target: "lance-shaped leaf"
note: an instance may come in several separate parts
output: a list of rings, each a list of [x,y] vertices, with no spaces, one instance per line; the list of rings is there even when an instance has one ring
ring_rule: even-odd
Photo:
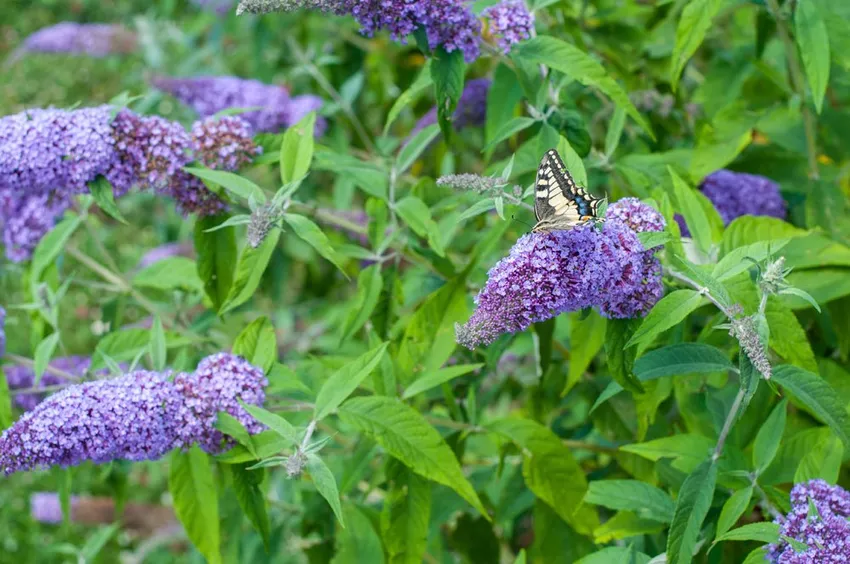
[[[709,510],[714,493],[717,475],[717,465],[709,458],[699,465],[685,480],[679,492],[673,518],[668,535],[667,548],[667,561],[671,564],[686,564],[692,561],[693,553],[702,524]]]
[[[316,400],[314,412],[314,419],[318,421],[326,417],[338,407],[362,382],[375,368],[381,360],[387,349],[389,343],[382,343],[341,368],[328,378],[320,389]]]
[[[175,512],[183,526],[188,537],[209,563],[214,564],[222,562],[219,546],[220,542],[220,535],[217,491],[209,458],[196,444],[187,451],[175,450],[170,458],[169,487]]]
[[[322,256],[333,264],[348,278],[342,266],[342,259],[338,254],[331,244],[328,238],[315,223],[303,216],[292,214],[284,214],[283,219],[293,230],[297,235],[311,246]]]

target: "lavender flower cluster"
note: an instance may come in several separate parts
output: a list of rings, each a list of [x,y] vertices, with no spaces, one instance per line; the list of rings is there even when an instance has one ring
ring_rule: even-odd
[[[198,179],[181,169],[195,159],[212,168],[232,170],[244,164],[261,151],[252,141],[248,124],[236,117],[206,120],[194,125],[191,135],[178,123],[155,116],[142,116],[124,108],[115,117],[109,105],[74,110],[36,109],[0,118],[0,225],[7,257],[15,262],[29,259],[37,243],[71,204],[72,195],[87,192],[87,184],[102,176],[111,183],[116,196],[121,196],[133,187],[148,188],[173,197],[183,213],[213,214],[222,209],[225,204]]]
[[[601,229],[591,225],[583,225],[570,230],[539,234],[531,233],[522,237],[511,250],[509,255],[490,270],[487,283],[476,298],[476,310],[466,324],[456,326],[457,342],[471,349],[492,343],[500,334],[522,331],[533,323],[545,320],[564,312],[596,307],[604,317],[627,318],[645,315],[662,296],[661,267],[652,250],[644,250],[637,236],[637,232],[663,230],[665,224],[661,214],[634,198],[627,198],[610,205],[607,220]]]
[[[268,383],[263,372],[240,357],[227,353],[218,353],[201,361],[193,374],[177,374],[172,382],[167,373],[136,371],[114,379],[93,381],[70,387],[50,397],[25,414],[0,436],[0,468],[7,474],[57,465],[67,467],[86,461],[101,463],[119,459],[134,460],[155,460],[174,448],[198,444],[209,453],[219,452],[229,444],[213,425],[219,412],[224,411],[235,417],[253,434],[263,429],[241,406],[238,401],[261,406],[265,398],[264,388]]]
[[[316,111],[322,107],[322,99],[312,95],[307,95],[292,97],[286,88],[276,85],[269,85],[256,80],[227,76],[201,76],[185,78],[157,77],[151,82],[155,87],[170,94],[191,108],[201,117],[208,117],[227,109],[238,108],[251,109],[238,115],[250,125],[252,133],[267,132],[277,132],[295,124],[311,111]],[[316,135],[320,136],[325,131],[327,124],[321,117],[316,123]]]
[[[5,354],[6,344],[5,325],[6,310],[0,305],[0,360]]]
[[[30,52],[80,54],[95,57],[105,57],[112,54],[126,53],[134,51],[136,47],[136,36],[134,32],[120,25],[110,24],[63,22],[40,29],[26,38],[20,50]]]
[[[484,10],[483,15],[489,20],[489,32],[496,37],[499,46],[506,55],[510,50],[512,45],[529,38],[534,30],[534,15],[529,12],[524,0],[507,0]]]
[[[780,526],[780,538],[788,537],[804,544],[809,548],[798,552],[791,544],[784,540],[768,546],[767,560],[776,564],[808,564],[845,563],[850,556],[850,493],[838,486],[831,486],[823,480],[815,479],[806,483],[796,484],[791,492],[791,510],[787,516],[776,519]],[[816,509],[816,514],[810,510],[810,499]]]
[[[735,172],[723,169],[706,176],[699,189],[712,202],[726,226],[738,217],[745,215],[767,216],[783,219],[787,218],[787,205],[781,195],[778,184],[769,178],[752,174]],[[690,236],[690,232],[681,216],[676,216],[683,236]]]

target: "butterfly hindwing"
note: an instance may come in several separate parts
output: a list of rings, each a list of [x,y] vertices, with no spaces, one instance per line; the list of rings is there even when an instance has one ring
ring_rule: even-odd
[[[538,222],[533,231],[568,230],[583,222],[595,218],[600,200],[591,196],[582,188],[576,184],[556,150],[552,149],[545,154],[538,169],[535,190],[535,214]]]

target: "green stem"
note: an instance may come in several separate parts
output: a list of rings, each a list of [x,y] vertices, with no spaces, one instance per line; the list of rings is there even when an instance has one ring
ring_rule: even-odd
[[[733,404],[723,426],[713,453],[712,458],[713,461],[717,461],[720,457],[724,446],[733,425],[743,404],[745,393],[745,389],[740,389],[733,402]]]
[[[785,19],[780,12],[780,7],[777,0],[767,0],[767,5],[776,22],[777,32],[784,46],[792,88],[801,100],[801,110],[803,118],[809,169],[809,178],[816,181],[819,177],[819,168],[817,159],[816,123],[814,114],[806,102],[806,89],[804,77],[797,55],[796,46],[791,36]]]

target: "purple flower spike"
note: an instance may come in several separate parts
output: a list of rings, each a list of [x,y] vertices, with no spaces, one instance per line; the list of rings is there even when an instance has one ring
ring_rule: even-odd
[[[4,308],[0,305],[0,360],[5,355],[6,345],[5,324],[6,312]]]
[[[735,172],[723,169],[706,176],[699,188],[716,208],[726,226],[742,215],[767,216],[783,219],[787,218],[787,205],[780,193],[779,185],[771,179],[758,175]],[[683,236],[690,236],[690,232],[681,216],[677,214],[676,219]]]
[[[91,23],[87,24],[82,24],[71,22],[63,22],[41,29],[28,36],[21,49],[30,52],[80,54],[95,57],[103,57],[116,53],[126,53],[134,51],[136,46],[136,37],[134,33],[120,25]]]
[[[47,195],[34,195],[21,197],[11,209],[0,214],[0,224],[2,224],[3,240],[7,258],[14,262],[21,262],[29,259],[38,243],[53,227],[57,220],[70,205],[69,200],[58,196],[52,198]]]
[[[523,0],[507,0],[484,10],[483,14],[489,21],[490,32],[498,39],[498,45],[506,55],[510,50],[512,45],[531,37],[534,29],[534,16],[528,10]]]
[[[371,36],[378,31],[386,29],[394,40],[401,41],[421,27],[425,30],[429,46],[432,50],[442,45],[448,53],[459,49],[467,62],[475,61],[480,52],[480,38],[481,24],[465,3],[454,0],[425,0],[412,2],[408,0],[343,0],[339,11],[351,13],[361,26],[361,33]]]
[[[184,399],[178,410],[172,414],[177,424],[177,446],[187,447],[196,442],[207,452],[215,453],[221,450],[221,444],[224,437],[214,426],[219,411],[227,412],[241,422],[251,434],[259,432],[265,429],[237,403],[239,399],[248,404],[262,405],[265,399],[264,389],[268,382],[263,372],[240,357],[227,353],[219,353],[203,359],[193,374],[178,374],[174,381],[175,388]]]
[[[831,486],[823,480],[816,479],[805,483],[796,484],[791,492],[791,510],[787,516],[777,518],[776,522],[780,523],[780,536],[794,539],[807,545],[807,549],[798,553],[790,543],[782,540],[777,544],[768,546],[767,561],[778,564],[846,563],[850,551],[850,493],[838,486]],[[816,508],[816,514],[810,508],[810,499]]]
[[[252,161],[254,157],[262,152],[261,148],[254,144],[249,125],[245,120],[234,116],[223,116],[221,117],[210,117],[194,123],[191,129],[192,147],[195,159],[207,167],[218,170],[235,171]]]
[[[194,110],[200,117],[208,117],[227,109],[236,108],[259,108],[238,115],[250,124],[254,133],[265,132],[277,132],[291,125],[291,98],[288,91],[282,86],[265,84],[259,81],[228,76],[204,76],[188,78],[157,78],[152,82],[155,87],[170,94]]]
[[[87,460],[100,463],[117,459],[140,460],[159,458],[172,448],[172,438],[175,434],[174,425],[168,414],[179,408],[181,399],[165,376],[151,372],[137,371],[116,379],[90,382],[68,388],[54,395],[25,414],[11,427],[5,431],[0,439],[0,467],[8,474],[18,471],[45,468],[53,465],[72,466]]]
[[[642,227],[650,230],[658,225],[659,220],[640,204],[626,202],[614,208],[614,216],[600,229],[590,225],[581,225],[571,230],[523,236],[511,250],[510,254],[490,270],[487,283],[476,298],[476,310],[466,324],[456,326],[457,342],[471,349],[494,341],[500,334],[522,331],[531,325],[569,311],[576,311],[595,305],[604,317],[623,318],[644,316],[660,298],[662,293],[660,264],[651,252],[643,248],[635,232],[617,216],[645,221]]]
[[[155,460],[175,447],[187,447],[198,442],[207,452],[216,453],[230,444],[214,426],[219,411],[225,411],[238,418],[252,434],[264,428],[246,413],[238,403],[239,399],[250,404],[261,405],[265,399],[264,388],[268,383],[262,371],[240,358],[227,352],[206,357],[193,374],[179,374],[171,382],[169,373],[138,371],[113,379],[88,382],[70,387],[48,398],[26,413],[0,436],[0,469],[7,474],[57,465],[70,466],[86,461],[101,463],[119,459],[134,460]]]

